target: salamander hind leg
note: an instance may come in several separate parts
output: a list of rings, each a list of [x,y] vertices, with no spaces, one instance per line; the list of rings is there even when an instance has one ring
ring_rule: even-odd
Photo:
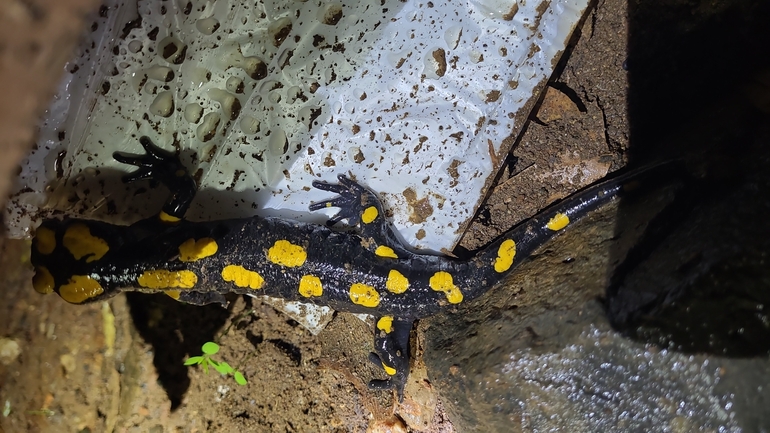
[[[139,167],[135,171],[123,177],[124,182],[130,182],[147,179],[161,183],[167,187],[171,193],[158,217],[164,222],[171,223],[181,220],[189,207],[197,189],[195,182],[179,159],[177,155],[161,148],[156,145],[146,136],[142,136],[139,140],[146,153],[142,155],[134,155],[117,152],[112,155],[118,162]]]
[[[382,390],[395,388],[400,402],[403,401],[405,386],[409,371],[409,342],[410,334],[413,324],[412,320],[403,320],[387,316],[377,318],[375,329],[375,352],[369,354],[370,361],[383,368],[390,378],[382,380],[376,379],[369,382],[370,389]]]
[[[339,208],[339,212],[327,221],[327,226],[332,226],[343,220],[347,220],[349,225],[356,227],[361,237],[370,241],[365,246],[373,252],[382,257],[395,258],[409,253],[407,249],[396,235],[390,224],[385,217],[382,204],[375,194],[358,183],[341,174],[337,176],[340,183],[335,184],[318,181],[313,181],[313,187],[326,191],[337,193],[336,197],[311,204],[308,208],[313,211],[331,207]]]

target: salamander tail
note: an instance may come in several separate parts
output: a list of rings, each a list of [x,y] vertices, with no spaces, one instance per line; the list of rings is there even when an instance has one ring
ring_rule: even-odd
[[[549,207],[532,218],[517,226],[480,251],[478,255],[460,265],[474,268],[456,273],[460,275],[471,275],[473,281],[467,281],[467,287],[471,288],[466,298],[471,299],[481,295],[498,281],[517,267],[523,260],[531,255],[534,251],[578,221],[602,206],[634,192],[645,190],[670,180],[673,174],[677,173],[677,168],[681,169],[681,160],[673,160],[642,167],[596,183]]]

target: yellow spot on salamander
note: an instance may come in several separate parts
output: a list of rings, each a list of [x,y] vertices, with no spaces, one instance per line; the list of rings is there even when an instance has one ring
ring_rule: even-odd
[[[374,206],[370,206],[364,210],[361,217],[362,221],[366,224],[368,224],[372,222],[377,218],[379,213],[377,208]]]
[[[233,282],[236,286],[245,288],[247,287],[253,289],[260,289],[264,284],[264,278],[256,272],[248,270],[242,266],[238,265],[228,265],[222,270],[221,275],[224,280],[228,282]]]
[[[516,245],[514,241],[510,239],[503,241],[499,248],[497,257],[494,263],[494,268],[496,272],[501,273],[509,270],[513,263],[516,252]]]
[[[378,320],[376,325],[377,329],[381,330],[388,334],[392,332],[393,330],[392,324],[393,320],[393,316],[383,316]]]
[[[170,215],[163,211],[162,210],[158,216],[158,217],[162,222],[169,223],[175,223],[180,222],[181,218]]]
[[[33,278],[33,287],[38,293],[43,294],[50,294],[54,290],[55,282],[53,277],[49,270],[45,267],[41,266],[35,268],[36,272]]]
[[[291,267],[297,267],[303,265],[307,257],[307,253],[303,247],[291,243],[285,240],[279,240],[268,250],[267,259],[273,263],[284,266]]]
[[[164,293],[175,300],[179,300],[181,293],[181,291],[177,290],[165,290]]]
[[[435,291],[445,292],[448,302],[452,304],[459,304],[463,299],[463,295],[459,288],[454,284],[452,275],[444,271],[438,271],[429,279],[429,286]]]
[[[197,282],[197,276],[194,272],[187,270],[176,271],[162,270],[149,270],[142,273],[137,280],[138,284],[142,287],[153,289],[161,289],[176,288],[189,289],[194,287]]]
[[[318,277],[310,275],[304,275],[301,279],[299,285],[299,292],[302,296],[307,297],[317,297],[322,296],[323,292],[323,288],[320,280]]]
[[[383,368],[388,375],[393,376],[397,373],[396,369],[388,366],[383,363],[382,364]]]
[[[40,227],[37,231],[35,237],[35,246],[37,250],[40,254],[46,255],[50,254],[55,250],[56,244],[55,233],[51,229],[44,227]]]
[[[205,237],[196,241],[195,239],[191,238],[186,241],[179,246],[180,261],[185,262],[193,262],[213,255],[218,251],[218,246],[215,240],[211,238]]]
[[[557,213],[554,217],[552,217],[546,225],[547,228],[553,231],[557,231],[562,229],[568,225],[570,221],[569,222],[569,217],[565,214],[561,213]]]
[[[75,275],[70,278],[69,283],[62,285],[59,289],[59,294],[61,298],[70,303],[78,304],[102,294],[104,291],[100,284],[89,276],[81,275]]]
[[[106,241],[98,237],[91,235],[89,228],[85,224],[79,223],[75,223],[68,227],[63,236],[62,242],[65,247],[73,256],[77,260],[87,256],[86,261],[88,263],[101,259],[108,251],[109,247]]]
[[[380,302],[380,297],[376,290],[372,287],[361,283],[355,283],[351,285],[349,294],[351,301],[355,304],[373,308],[378,306]]]
[[[386,289],[392,293],[397,294],[404,293],[408,289],[409,283],[408,279],[402,274],[396,270],[390,270],[388,277],[386,281]]]
[[[381,257],[392,258],[397,259],[398,257],[392,248],[385,246],[378,246],[375,252],[376,255]]]

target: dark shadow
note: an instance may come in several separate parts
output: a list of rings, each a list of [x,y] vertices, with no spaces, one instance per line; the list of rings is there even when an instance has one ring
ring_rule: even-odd
[[[770,18],[770,3],[763,0],[728,0],[722,2],[676,0],[665,1],[630,2],[628,14],[629,26],[628,57],[625,63],[629,82],[628,109],[631,133],[631,158],[636,159],[654,158],[671,152],[694,151],[700,152],[723,144],[725,135],[737,132],[731,125],[711,125],[703,122],[732,116],[723,105],[743,96],[748,84],[770,65],[770,58],[764,54],[770,42],[770,30],[767,25]],[[709,136],[687,129],[695,127],[709,129],[717,134]],[[675,142],[666,141],[675,134],[684,134]]]
[[[632,247],[618,245],[612,254],[621,263],[613,272],[605,303],[612,325],[631,338],[685,352],[743,356],[770,354],[770,265],[765,261],[770,251],[770,221],[765,217],[770,207],[770,123],[760,101],[770,100],[770,88],[760,84],[770,69],[770,57],[763,55],[770,43],[770,2],[736,0],[717,3],[704,1],[632,2],[629,6],[629,55],[625,66],[629,72],[629,117],[631,128],[631,163],[638,166],[654,160],[676,157],[686,162],[685,168],[665,187],[651,192],[636,202],[623,202],[619,216],[618,238],[629,231],[644,228]],[[655,208],[653,213],[643,218],[639,214]]]
[[[168,395],[172,411],[180,406],[182,399],[190,384],[190,379],[188,375],[189,367],[182,365],[187,357],[201,355],[201,346],[206,342],[215,340],[215,336],[230,316],[231,311],[218,305],[195,306],[181,303],[163,295],[152,295],[133,292],[126,294],[131,316],[135,326],[142,338],[153,347],[154,358],[153,362],[158,374],[158,380]]]

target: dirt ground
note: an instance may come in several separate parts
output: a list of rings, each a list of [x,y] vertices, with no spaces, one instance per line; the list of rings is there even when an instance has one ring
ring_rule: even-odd
[[[40,296],[32,289],[28,241],[0,240],[0,297],[0,384],[0,432],[227,432],[246,431],[307,432],[315,431],[426,432],[454,432],[420,360],[419,327],[416,336],[416,358],[405,403],[398,405],[389,393],[368,391],[364,383],[382,373],[366,360],[372,346],[370,326],[351,315],[339,314],[317,337],[258,299],[233,298],[229,308],[186,306],[163,296],[142,295],[120,296],[106,303],[72,306],[55,296]],[[606,0],[594,5],[527,129],[457,253],[475,249],[542,208],[626,164],[629,144],[627,53],[628,27],[625,1]],[[87,1],[40,2],[2,1],[2,20],[15,23],[17,48],[39,57],[7,56],[3,68],[5,87],[19,71],[33,71],[24,78],[37,85],[18,85],[14,95],[25,91],[23,108],[14,113],[8,98],[3,102],[4,150],[17,150],[32,141],[34,120],[58,78],[48,66],[64,63],[62,56],[51,53],[73,45]],[[215,340],[222,349],[213,358],[227,362],[250,381],[241,387],[232,378],[182,365],[185,359],[201,354],[201,344]],[[10,170],[18,156],[10,152],[0,169]],[[36,30],[53,36],[35,46]],[[572,169],[581,172],[576,178],[555,175]]]

